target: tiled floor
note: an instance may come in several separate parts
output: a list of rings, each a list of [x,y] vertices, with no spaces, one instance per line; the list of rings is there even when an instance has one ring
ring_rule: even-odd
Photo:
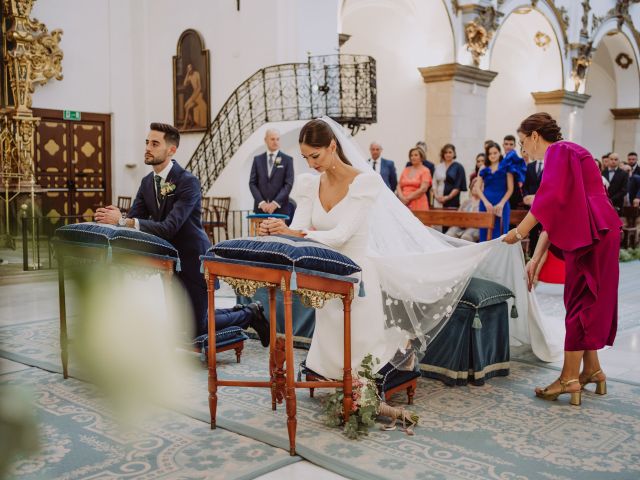
[[[55,275],[26,274],[32,277],[11,280],[6,277],[0,277],[0,325],[58,317],[58,288]],[[624,380],[640,383],[640,328],[633,328],[620,332],[613,347],[605,350],[601,354],[602,363],[608,376]],[[345,478],[306,461],[302,461],[258,477],[264,480],[285,480],[303,478],[312,480],[319,479],[340,479]],[[621,296],[620,310],[624,309],[627,315],[640,315],[640,311],[635,309],[638,301],[633,290]],[[635,280],[624,280],[640,278],[640,261],[624,267],[623,282],[635,283]],[[235,304],[235,298],[232,291],[227,287],[218,294],[217,307],[229,307]],[[0,371],[5,373],[25,369],[24,365],[0,358]],[[629,290],[630,285],[622,283],[620,292]],[[73,315],[73,302],[68,302],[69,313]]]

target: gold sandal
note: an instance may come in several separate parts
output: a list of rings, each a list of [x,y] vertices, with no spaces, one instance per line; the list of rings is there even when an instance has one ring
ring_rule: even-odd
[[[584,389],[587,384],[591,383],[595,383],[596,385],[595,393],[599,395],[605,395],[607,392],[606,379],[606,375],[604,380],[596,380],[595,377],[600,374],[604,375],[601,369],[600,369],[590,375],[584,383],[581,383],[581,388]]]
[[[569,392],[567,389],[570,385],[576,383],[580,384],[579,379],[573,379],[564,381],[560,378],[558,380],[560,384],[561,388],[559,392],[554,392],[552,393],[548,392],[549,386],[540,391],[535,392],[537,397],[545,400],[554,401],[558,399],[561,394],[570,393],[570,404],[576,406],[581,405],[581,389],[574,392]]]

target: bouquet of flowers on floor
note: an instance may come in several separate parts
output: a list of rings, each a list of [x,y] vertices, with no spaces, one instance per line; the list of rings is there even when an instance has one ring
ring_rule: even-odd
[[[326,398],[324,407],[325,419],[325,424],[334,427],[343,426],[344,434],[351,439],[357,439],[362,435],[367,435],[370,427],[374,426],[376,418],[379,414],[392,419],[391,423],[382,427],[383,430],[394,430],[397,418],[403,422],[403,430],[410,435],[414,434],[412,428],[418,421],[418,416],[410,414],[403,409],[391,407],[382,401],[379,395],[377,382],[382,376],[374,372],[374,368],[379,362],[378,358],[374,359],[370,353],[362,360],[361,368],[353,378],[352,389],[352,406],[349,418],[346,422],[344,421],[343,406],[344,393],[342,389],[336,389],[335,393],[331,394]]]

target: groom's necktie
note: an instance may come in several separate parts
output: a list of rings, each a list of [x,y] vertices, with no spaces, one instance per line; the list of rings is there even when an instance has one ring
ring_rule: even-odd
[[[268,172],[270,175],[273,168],[273,153],[269,153],[268,160]]]
[[[160,206],[161,186],[162,177],[159,175],[154,175],[155,190],[156,196],[156,202],[159,209]]]

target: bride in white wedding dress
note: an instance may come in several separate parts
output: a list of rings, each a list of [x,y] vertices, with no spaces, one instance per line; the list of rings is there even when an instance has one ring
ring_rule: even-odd
[[[326,117],[308,122],[301,130],[299,140],[302,157],[321,175],[304,174],[297,177],[299,184],[298,206],[290,228],[278,219],[265,219],[258,228],[259,235],[289,235],[310,238],[334,248],[351,258],[361,267],[366,293],[365,297],[356,297],[352,305],[352,365],[356,373],[365,355],[370,353],[380,359],[379,368],[390,362],[400,369],[412,368],[416,353],[420,359],[426,347],[447,322],[472,275],[501,283],[514,291],[519,318],[510,320],[510,336],[520,342],[530,344],[545,356],[544,332],[535,321],[528,320],[529,307],[522,252],[520,245],[506,245],[498,239],[479,244],[451,238],[424,226],[393,194],[367,164],[365,158],[339,124]],[[342,302],[332,299],[316,313],[315,330],[306,362],[308,368],[328,378],[342,378],[343,367]]]

